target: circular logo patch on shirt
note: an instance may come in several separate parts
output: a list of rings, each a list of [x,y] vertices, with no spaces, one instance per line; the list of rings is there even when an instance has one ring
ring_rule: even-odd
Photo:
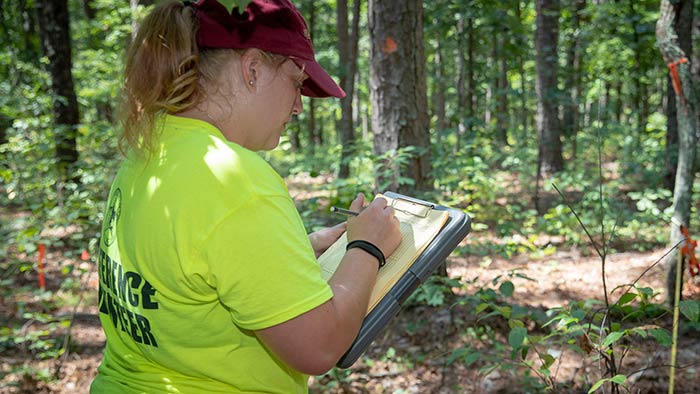
[[[109,201],[108,207],[105,220],[106,220],[106,224],[103,229],[102,238],[105,245],[108,246],[112,245],[116,239],[116,226],[121,213],[121,191],[118,187],[112,195]]]

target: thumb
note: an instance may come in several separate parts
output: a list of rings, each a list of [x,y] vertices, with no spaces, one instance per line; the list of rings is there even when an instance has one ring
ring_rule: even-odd
[[[359,193],[355,199],[353,201],[350,206],[350,209],[356,211],[361,211],[363,207],[365,202],[365,198],[363,193]]]

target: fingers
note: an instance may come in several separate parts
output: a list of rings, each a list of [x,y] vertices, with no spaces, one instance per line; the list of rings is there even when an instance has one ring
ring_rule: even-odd
[[[350,209],[356,211],[361,211],[363,207],[365,202],[365,198],[363,193],[359,193],[355,199],[351,202]]]
[[[343,231],[345,230],[347,226],[347,222],[342,222],[338,224],[335,225],[330,228],[336,231]]]

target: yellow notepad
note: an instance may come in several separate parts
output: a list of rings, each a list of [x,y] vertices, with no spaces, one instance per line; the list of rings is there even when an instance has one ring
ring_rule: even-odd
[[[376,282],[371,295],[367,314],[371,311],[409,268],[422,252],[437,235],[447,220],[449,215],[447,211],[436,210],[407,200],[394,199],[381,195],[376,196],[385,198],[389,204],[395,208],[395,213],[400,223],[400,228],[403,238],[401,243],[394,253],[387,258],[385,266],[379,270]],[[344,233],[342,237],[330,247],[318,259],[322,269],[322,275],[325,280],[329,280],[339,265],[346,251],[347,239]]]

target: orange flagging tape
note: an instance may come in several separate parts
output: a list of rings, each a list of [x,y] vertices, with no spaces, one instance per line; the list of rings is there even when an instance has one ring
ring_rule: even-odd
[[[677,66],[688,62],[688,58],[683,58],[667,64],[667,65],[670,70],[674,92],[684,100],[683,90],[682,86],[678,72]]]
[[[688,262],[689,270],[692,276],[697,276],[700,272],[700,263],[699,263],[695,253],[695,249],[697,246],[697,241],[692,239],[689,235],[688,229],[684,226],[680,226],[681,232],[685,239],[684,245],[681,248],[681,254],[686,257]]]
[[[39,285],[40,289],[45,290],[45,285],[44,266],[43,262],[45,257],[46,249],[44,244],[40,243],[38,246],[38,277]]]

